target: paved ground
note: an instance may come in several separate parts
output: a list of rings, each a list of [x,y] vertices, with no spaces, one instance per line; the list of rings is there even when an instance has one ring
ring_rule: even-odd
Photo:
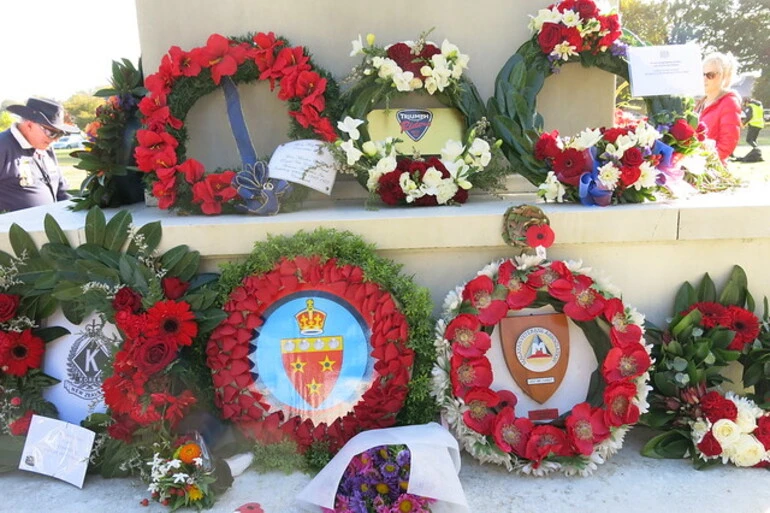
[[[629,435],[622,450],[589,478],[567,478],[561,475],[544,478],[519,477],[493,466],[480,466],[465,455],[460,476],[472,513],[563,513],[581,511],[596,513],[649,513],[662,512],[689,513],[770,513],[770,472],[765,470],[722,467],[701,471],[694,470],[688,461],[654,460],[640,456],[639,451],[652,432],[636,427]],[[0,513],[30,513],[47,512],[68,513],[137,512],[154,513],[166,510],[155,502],[148,507],[141,506],[139,501],[148,496],[141,482],[128,479],[106,480],[89,475],[82,490],[49,478],[21,472],[0,476]],[[247,502],[260,502],[266,513],[297,513],[301,511],[293,502],[295,496],[311,478],[303,474],[260,474],[250,471],[236,478],[234,486],[223,495],[211,511],[228,513]]]

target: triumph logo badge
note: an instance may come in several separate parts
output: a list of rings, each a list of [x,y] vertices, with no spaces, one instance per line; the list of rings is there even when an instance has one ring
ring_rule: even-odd
[[[509,371],[516,382],[527,395],[542,405],[558,390],[565,375],[569,356],[569,330],[566,314],[546,314],[503,318],[500,324],[500,337],[504,355]]]
[[[409,138],[416,142],[422,139],[430,128],[434,114],[430,110],[418,109],[403,109],[396,112],[396,117],[402,132],[406,134]]]
[[[95,319],[85,327],[85,331],[81,333],[79,338],[72,343],[67,360],[67,377],[63,382],[64,388],[68,393],[88,401],[101,400],[102,394],[102,370],[107,363],[111,354],[110,347],[117,345],[119,341],[115,338],[109,338],[103,333],[104,321],[99,322]]]

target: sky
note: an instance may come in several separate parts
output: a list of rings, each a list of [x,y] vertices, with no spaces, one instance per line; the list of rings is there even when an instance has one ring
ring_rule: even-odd
[[[29,96],[47,97],[63,101],[79,91],[91,91],[109,85],[112,61],[127,58],[137,65],[140,51],[135,4],[135,0],[0,0],[0,102],[10,99],[23,104]]]

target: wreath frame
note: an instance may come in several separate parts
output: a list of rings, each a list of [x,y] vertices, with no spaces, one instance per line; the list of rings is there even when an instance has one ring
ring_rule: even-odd
[[[385,293],[389,294],[407,321],[409,333],[406,348],[414,353],[411,378],[408,382],[406,395],[391,425],[416,424],[430,422],[435,416],[437,409],[430,395],[430,375],[435,353],[432,339],[431,302],[427,289],[417,286],[411,278],[400,274],[401,266],[376,255],[373,246],[351,232],[319,228],[311,232],[301,231],[292,236],[269,236],[266,241],[257,242],[248,258],[243,263],[223,265],[220,286],[220,301],[223,305],[248,276],[266,276],[279,266],[281,262],[309,261],[315,258],[322,267],[330,262],[339,267],[357,268],[362,272],[361,281],[366,284],[377,284]],[[354,432],[348,433],[339,428],[305,425],[302,430],[311,429],[311,433],[305,432],[305,444],[295,435],[289,437],[289,444],[284,446],[285,437],[281,428],[291,432],[297,421],[290,419],[281,420],[278,415],[265,416],[250,431],[268,444],[278,447],[278,452],[286,451],[285,461],[297,461],[291,456],[299,452],[303,454],[305,463],[312,468],[323,466]],[[218,350],[215,331],[210,340],[208,350],[209,355]]]
[[[445,299],[443,316],[436,324],[437,365],[434,369],[433,393],[442,410],[442,415],[463,446],[476,460],[503,465],[508,471],[539,476],[559,471],[567,475],[588,475],[621,447],[624,436],[640,415],[646,411],[651,347],[644,342],[643,316],[634,309],[623,304],[610,284],[600,285],[579,262],[548,261],[536,256],[522,256],[494,262],[479,271],[476,278],[450,292]],[[552,423],[535,427],[528,420],[514,417],[515,396],[507,391],[499,396],[500,404],[490,407],[485,402],[486,414],[495,414],[502,433],[511,428],[519,440],[518,449],[502,435],[498,436],[510,446],[501,448],[497,435],[482,433],[466,423],[465,414],[471,411],[463,398],[454,394],[454,345],[446,336],[454,322],[465,323],[470,316],[478,321],[476,332],[490,333],[499,320],[510,312],[549,305],[559,312],[563,312],[584,331],[600,366],[592,375],[586,400]],[[575,308],[564,302],[565,286],[579,292],[570,300],[574,304],[581,293],[589,291],[594,302],[599,297],[602,308],[591,313],[590,319],[576,320]],[[533,432],[541,428],[561,431],[562,454],[553,446],[548,450],[540,450],[536,458],[528,458],[529,445],[537,446]],[[594,438],[590,440],[591,450],[588,454],[584,443],[582,452],[573,444],[571,436],[586,428],[588,410],[591,417],[602,416],[606,433],[598,435],[595,426],[589,425]],[[465,397],[481,390],[493,396],[498,394],[490,389],[488,384],[476,384],[464,392]],[[624,357],[632,361],[633,374],[626,375],[621,367]],[[457,340],[462,336],[457,333],[475,329],[466,325],[453,331]],[[485,355],[487,348],[478,356],[463,361],[488,361]],[[536,276],[555,272],[556,282]],[[504,265],[509,281],[505,283],[500,271]],[[529,429],[514,423],[522,420],[530,423]],[[528,297],[516,296],[529,288]],[[479,306],[490,301],[485,313]],[[579,418],[573,414],[578,407],[582,408]],[[613,401],[611,407],[604,404],[608,397]],[[477,292],[487,299],[475,299]],[[567,425],[566,429],[554,425]]]
[[[183,214],[192,213],[216,214],[221,213],[239,213],[234,207],[240,195],[229,187],[233,171],[225,170],[206,173],[201,164],[186,157],[186,143],[189,137],[184,122],[189,111],[199,99],[221,87],[220,79],[227,76],[235,85],[252,83],[256,81],[270,81],[271,91],[277,86],[281,89],[282,72],[273,68],[281,50],[290,48],[295,63],[301,58],[309,68],[307,70],[326,82],[321,98],[313,97],[311,85],[305,97],[287,87],[290,122],[289,134],[290,139],[321,138],[327,142],[333,142],[337,136],[331,121],[337,117],[339,97],[338,86],[331,73],[317,66],[306,47],[292,47],[285,37],[261,33],[223,38],[220,34],[210,35],[207,45],[219,43],[225,38],[230,51],[237,48],[244,50],[245,54],[225,55],[219,60],[232,59],[236,70],[217,71],[216,81],[210,66],[201,65],[197,73],[192,63],[206,47],[197,47],[188,52],[172,46],[162,61],[158,71],[145,81],[149,94],[140,104],[146,129],[136,132],[139,144],[135,153],[139,169],[146,173],[148,185],[162,208],[174,208]],[[213,191],[214,201],[221,207],[205,210],[194,202],[192,185],[184,172],[176,168],[189,162],[197,181],[205,177]],[[162,181],[158,175],[159,171],[168,175],[168,169],[177,169],[172,187],[155,185]],[[296,188],[289,204],[299,203],[307,193],[307,188]],[[159,159],[152,156],[159,145],[162,149]],[[157,135],[148,137],[148,131]],[[173,156],[168,151],[170,146]]]
[[[537,97],[544,85],[546,79],[558,71],[558,66],[567,63],[579,63],[586,68],[595,67],[629,81],[628,61],[624,55],[615,55],[609,49],[599,50],[585,49],[563,62],[559,61],[554,65],[540,46],[535,32],[531,38],[521,45],[502,67],[495,80],[495,92],[488,102],[487,108],[494,132],[502,141],[502,151],[516,171],[534,185],[539,186],[545,182],[548,175],[546,163],[534,157],[535,144],[543,130],[543,116],[537,112]],[[678,118],[685,118],[692,101],[682,97],[662,95],[644,98],[649,119],[672,120]],[[652,198],[643,191],[628,189],[623,192],[623,201],[636,203]],[[638,38],[623,28],[621,39],[627,44],[639,44]],[[558,6],[559,2],[550,7]]]

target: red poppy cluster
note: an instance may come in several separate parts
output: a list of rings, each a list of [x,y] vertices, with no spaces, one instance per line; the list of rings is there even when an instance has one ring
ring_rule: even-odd
[[[641,327],[633,323],[620,299],[606,297],[594,287],[594,281],[588,276],[571,272],[561,260],[523,270],[517,269],[515,261],[507,260],[500,265],[494,278],[481,273],[463,287],[461,313],[448,322],[444,337],[451,345],[450,378],[453,395],[468,405],[462,419],[468,427],[490,438],[502,451],[539,464],[546,458],[593,454],[595,445],[609,437],[612,428],[635,423],[641,414],[635,400],[637,393],[636,379],[648,370],[652,362],[643,344]],[[603,405],[595,408],[586,402],[576,405],[566,419],[566,430],[550,425],[536,425],[529,419],[515,415],[516,398],[510,391],[495,391],[490,388],[493,381],[492,366],[486,354],[491,345],[489,332],[511,311],[517,311],[528,307],[545,294],[550,298],[549,303],[575,321],[604,320],[609,327],[611,348],[600,367],[605,384]]]
[[[300,451],[304,452],[315,442],[327,443],[331,453],[338,451],[345,442],[360,431],[392,426],[406,398],[415,352],[406,346],[410,330],[407,321],[390,294],[377,284],[365,280],[363,268],[351,265],[339,265],[334,258],[322,262],[319,256],[282,258],[269,272],[245,277],[242,285],[233,290],[223,309],[230,314],[212,333],[207,348],[207,363],[211,370],[215,389],[215,403],[221,409],[223,418],[233,421],[248,435],[264,443],[276,443],[287,438],[295,441]],[[302,291],[326,292],[343,299],[356,309],[370,329],[370,355],[374,360],[374,378],[370,387],[350,411],[327,425],[297,415],[287,419],[281,411],[270,412],[273,408],[269,399],[257,390],[250,360],[255,330],[264,324],[266,310],[287,295]]]
[[[716,302],[699,302],[692,305],[680,314],[682,316],[686,315],[694,310],[698,310],[701,315],[700,325],[707,330],[716,329],[725,329],[733,331],[735,335],[728,347],[729,350],[742,351],[746,345],[750,344],[759,336],[761,328],[759,319],[755,314],[741,307],[733,305],[726,306]]]
[[[622,31],[618,14],[602,15],[593,0],[564,0],[548,6],[548,10],[555,9],[562,13],[570,9],[579,15],[582,27],[589,26],[594,23],[598,23],[599,30],[595,32],[587,32],[582,34],[578,26],[567,26],[566,24],[549,22],[543,23],[541,30],[537,35],[537,42],[544,53],[549,54],[554,50],[555,46],[565,41],[576,48],[577,52],[589,51],[595,53],[606,50],[622,35]]]
[[[236,198],[236,190],[232,185],[234,171],[206,175],[202,164],[192,158],[180,163],[176,154],[179,142],[175,133],[183,127],[183,122],[172,114],[168,101],[178,80],[187,77],[197,77],[205,72],[209,74],[214,85],[219,86],[223,77],[232,76],[243,70],[254,73],[257,79],[270,81],[271,91],[277,85],[279,89],[278,98],[289,103],[289,115],[303,128],[310,129],[322,139],[331,142],[337,138],[333,124],[325,113],[326,105],[327,80],[314,67],[304,47],[289,47],[286,41],[271,33],[257,33],[249,42],[233,40],[218,34],[211,35],[204,47],[193,48],[189,53],[174,45],[163,58],[157,72],[147,77],[145,84],[150,93],[138,105],[143,116],[145,129],[137,131],[138,146],[135,152],[137,167],[144,172],[157,174],[152,191],[162,209],[172,208],[180,198],[180,188],[190,189],[193,204],[198,204],[204,214],[221,214],[222,205]]]
[[[173,427],[197,400],[190,390],[184,390],[180,393],[174,392],[175,384],[167,371],[176,360],[181,347],[190,345],[198,332],[198,325],[188,302],[168,299],[156,303],[145,311],[142,305],[142,296],[130,287],[122,287],[111,302],[115,313],[115,323],[122,333],[124,341],[113,362],[113,374],[103,381],[104,399],[115,421],[109,428],[109,433],[114,438],[130,442],[136,429],[163,421],[167,422]],[[176,278],[166,278],[162,283],[167,296],[177,298],[184,294],[188,284]]]

